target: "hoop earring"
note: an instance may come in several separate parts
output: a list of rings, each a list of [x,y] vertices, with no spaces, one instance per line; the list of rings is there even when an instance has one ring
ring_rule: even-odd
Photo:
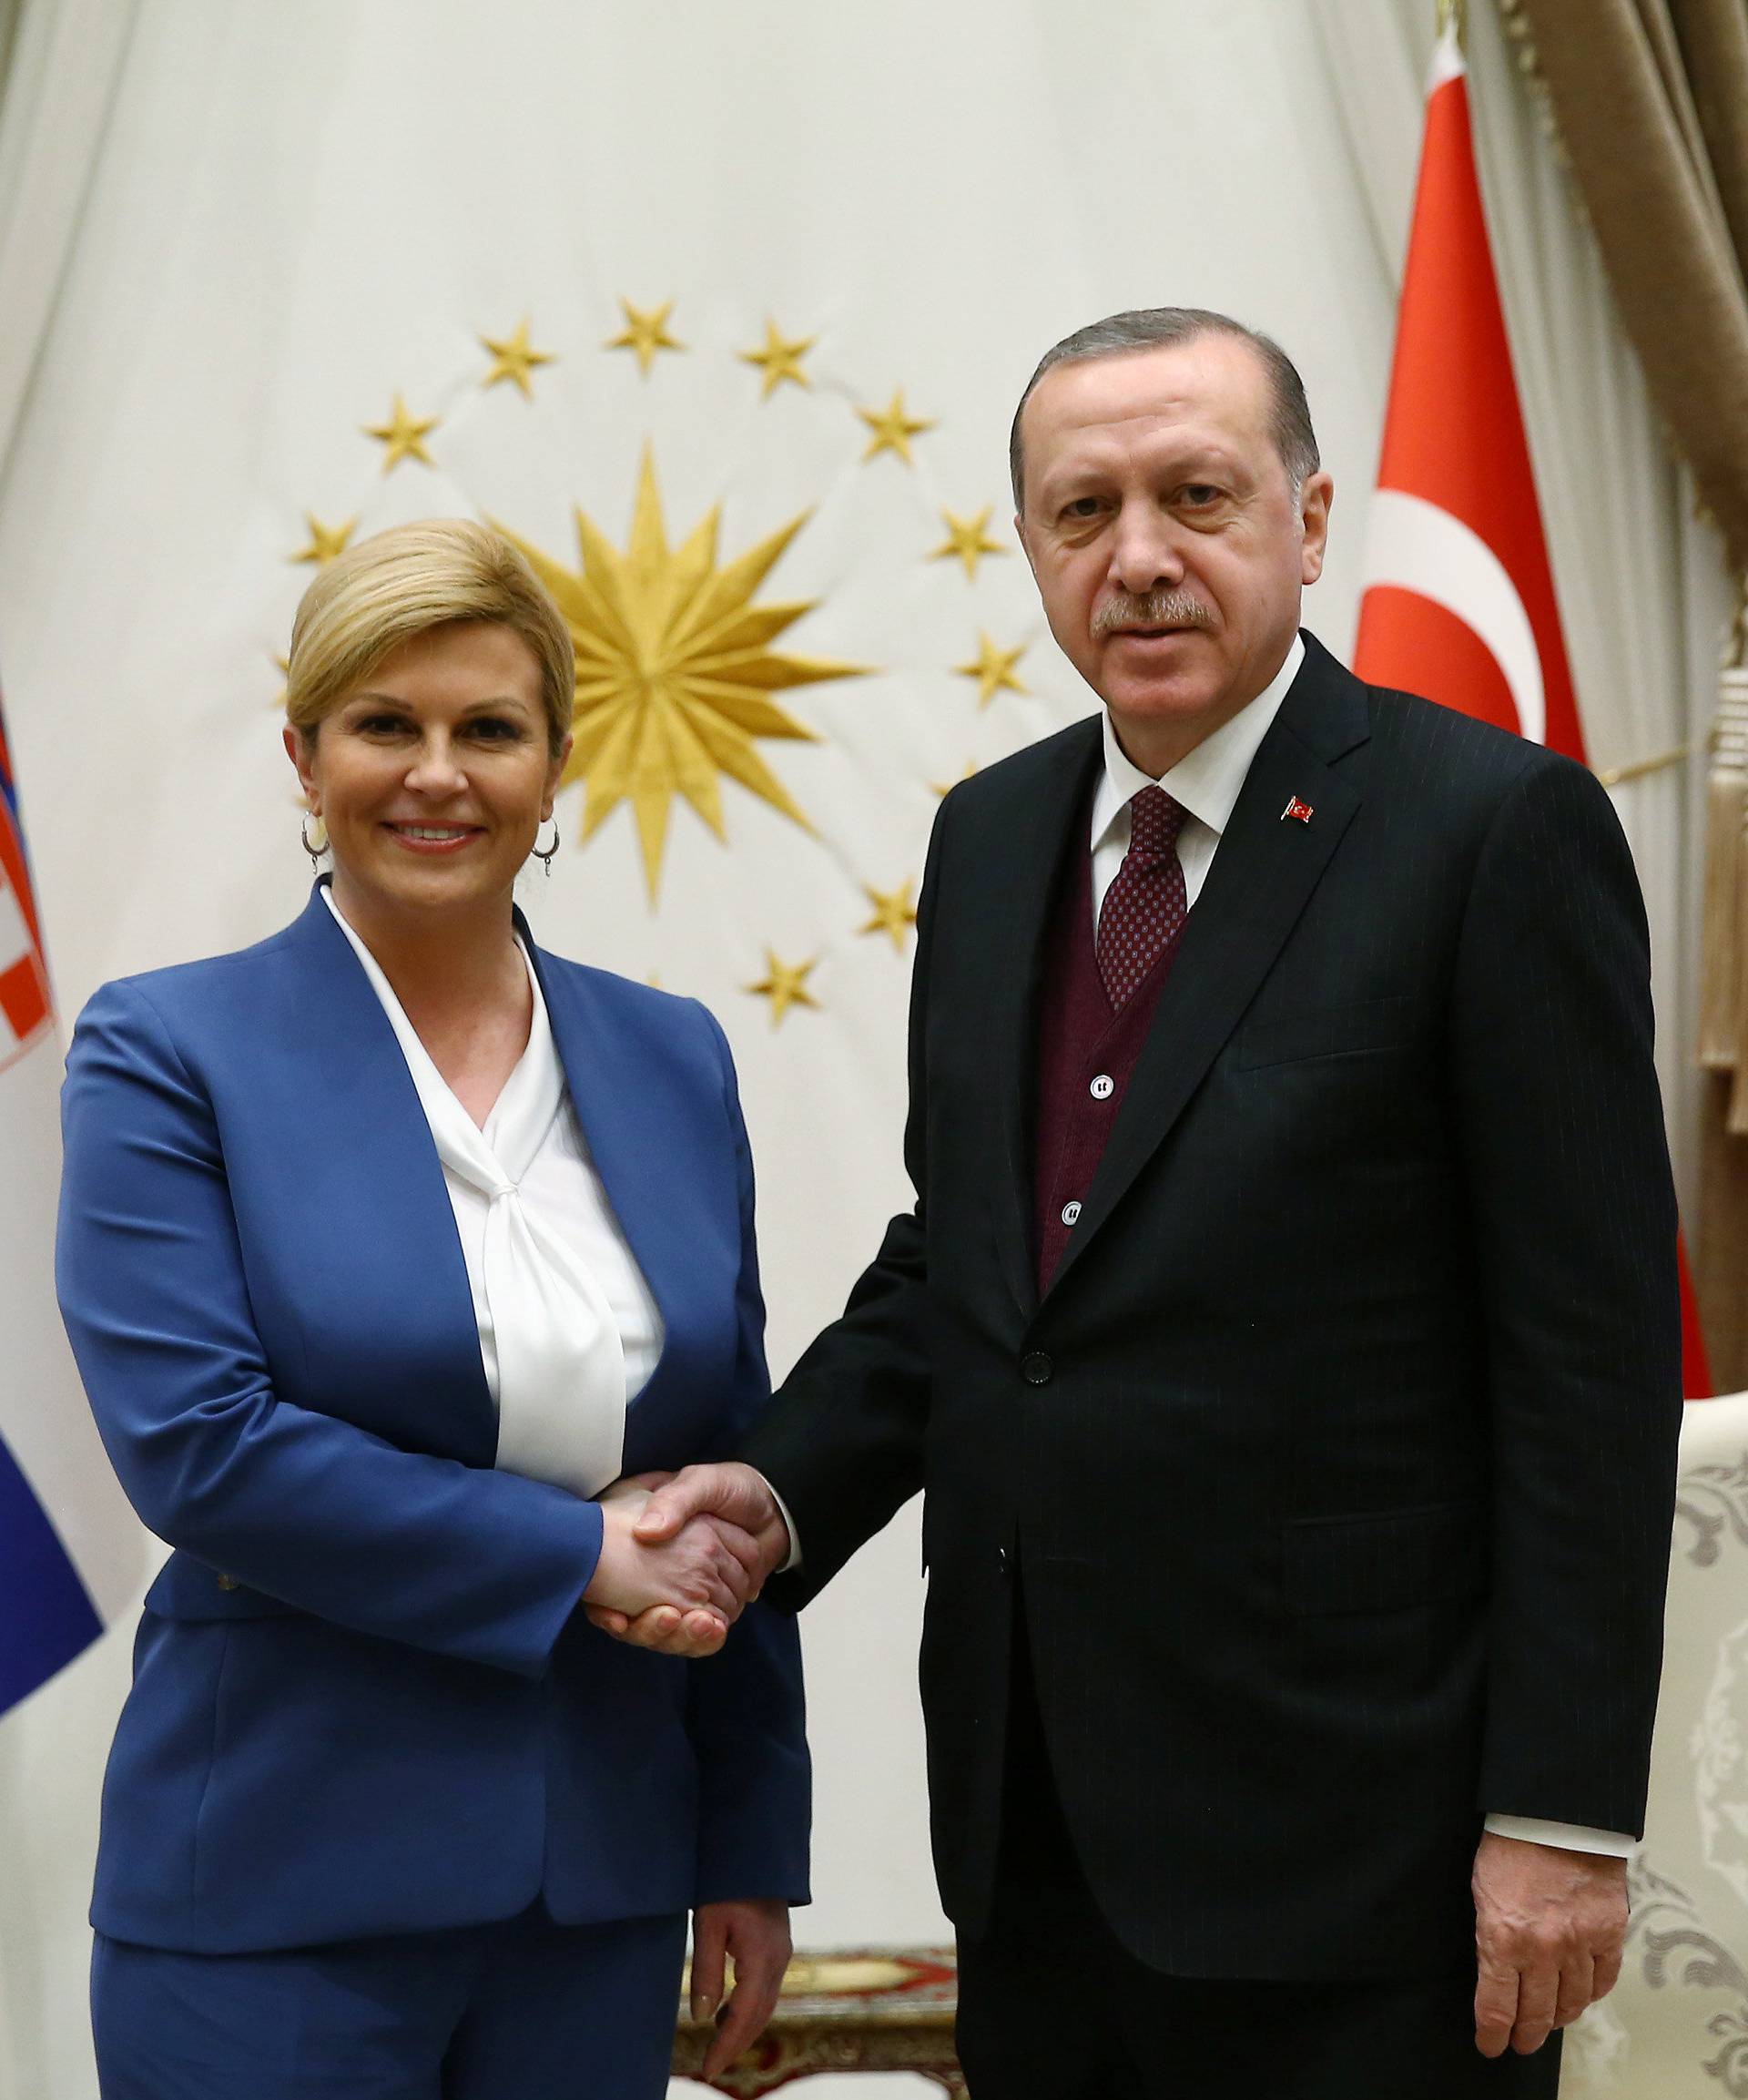
[[[312,870],[319,870],[321,856],[329,851],[329,841],[325,826],[318,814],[315,821],[321,828],[321,837],[319,843],[312,843],[310,835],[310,818],[307,814],[300,824],[300,841],[302,847],[311,862]]]
[[[538,831],[535,844],[532,855],[542,862],[544,876],[550,877],[552,862],[557,851],[560,841],[560,836],[556,821],[552,819],[554,834],[551,845],[543,851],[538,844]]]

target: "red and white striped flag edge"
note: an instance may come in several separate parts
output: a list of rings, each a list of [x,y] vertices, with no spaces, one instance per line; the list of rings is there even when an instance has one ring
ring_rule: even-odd
[[[0,1346],[7,1369],[0,1383],[0,1714],[37,1689],[136,1601],[146,1568],[145,1534],[121,1493],[95,1431],[57,1311],[54,1290],[53,1248],[60,1163],[57,1101],[61,1065],[52,994],[4,730],[0,722]]]

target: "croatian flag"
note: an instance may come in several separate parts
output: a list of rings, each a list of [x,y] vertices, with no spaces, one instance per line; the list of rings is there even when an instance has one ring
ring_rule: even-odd
[[[135,1601],[145,1567],[144,1534],[117,1485],[96,1433],[59,1320],[53,1286],[53,1245],[59,1165],[57,1102],[62,1060],[4,725],[0,719],[0,1714],[26,1697],[74,1657]]]

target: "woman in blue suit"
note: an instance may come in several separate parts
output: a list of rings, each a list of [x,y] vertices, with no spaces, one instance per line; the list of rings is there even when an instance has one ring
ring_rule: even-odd
[[[437,520],[365,541],[317,576],[293,628],[286,741],[334,861],[296,923],[250,950],[104,986],[82,1014],[68,1058],[59,1283],[65,1316],[107,1450],[141,1518],[174,1549],[149,1593],[107,1779],[95,1900],[94,2021],[105,2100],[630,2100],[664,2092],[688,1911],[695,1919],[695,1998],[714,2008],[727,1950],[739,1974],[713,2057],[719,2068],[767,2018],[788,1950],[788,1904],[805,1900],[808,1776],[794,1625],[756,1606],[696,1665],[618,1646],[587,1624],[584,1607],[680,1606],[726,1628],[748,1586],[757,1544],[724,1527],[690,1531],[669,1552],[635,1540],[638,1476],[727,1449],[767,1396],[747,1147],[727,1044],[704,1008],[542,952],[513,903],[513,885],[551,810],[570,741],[572,644],[563,618],[515,551],[482,526]]]

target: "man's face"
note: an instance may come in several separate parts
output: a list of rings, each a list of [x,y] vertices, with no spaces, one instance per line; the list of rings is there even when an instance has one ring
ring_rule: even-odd
[[[1038,383],[1022,413],[1024,510],[1016,522],[1057,643],[1108,707],[1124,749],[1145,770],[1162,772],[1260,693],[1280,667],[1298,626],[1301,588],[1320,575],[1332,485],[1326,473],[1307,477],[1297,502],[1268,425],[1272,402],[1266,367],[1243,339],[1211,333],[1180,344],[1057,366]]]

